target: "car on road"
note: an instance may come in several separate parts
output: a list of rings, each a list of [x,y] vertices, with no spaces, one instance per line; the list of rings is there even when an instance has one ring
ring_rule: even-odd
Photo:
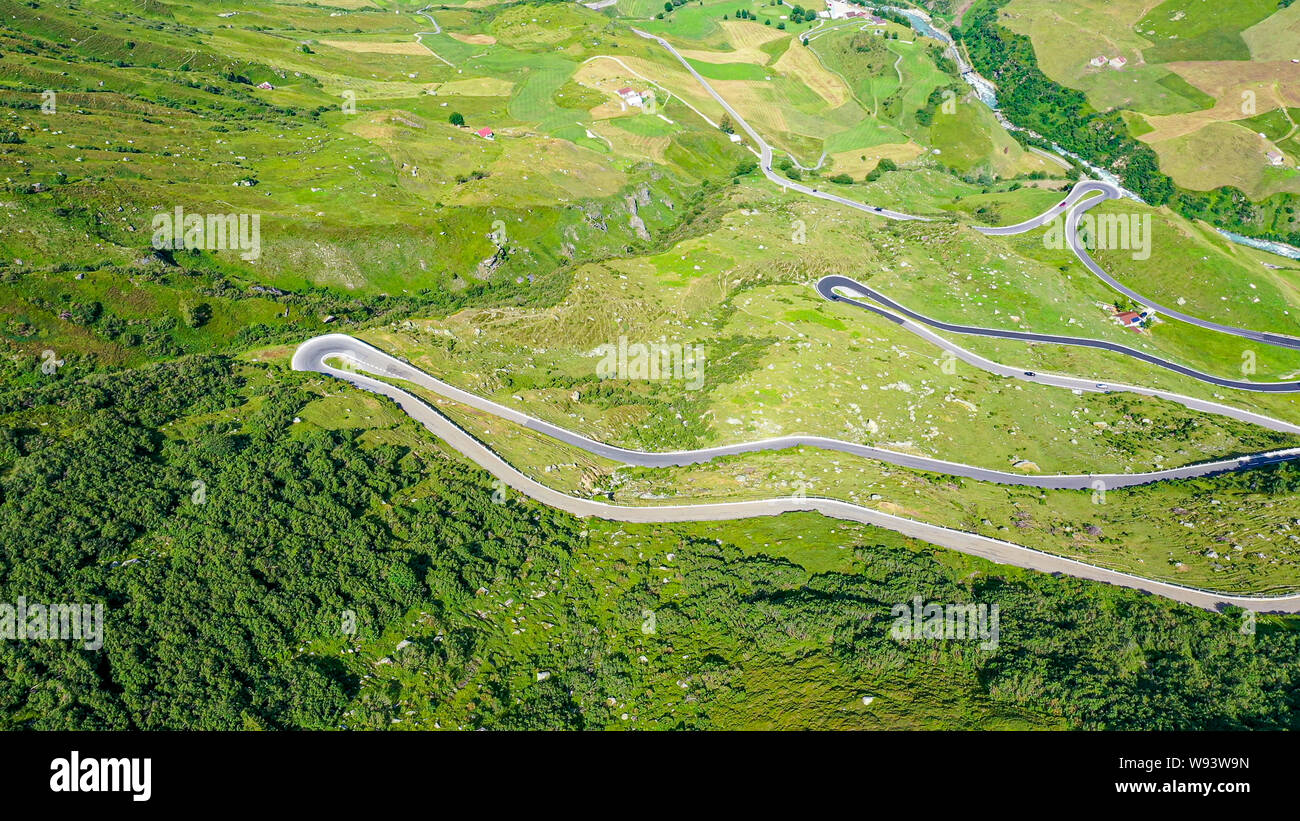
[[[1031,371],[1026,371],[1025,370],[1024,375],[1028,377],[1032,377],[1036,376],[1036,373]]]
[[[1068,203],[1068,199],[1067,201],[1063,201],[1057,205],[1058,208],[1062,208],[1065,207]]]
[[[878,206],[872,206],[872,207],[874,211],[881,212],[882,208]]]

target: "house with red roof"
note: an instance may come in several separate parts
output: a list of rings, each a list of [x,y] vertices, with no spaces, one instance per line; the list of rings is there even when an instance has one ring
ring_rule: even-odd
[[[485,127],[476,131],[475,134],[485,139],[490,140],[494,140],[494,133],[492,129]]]
[[[1129,310],[1116,313],[1115,317],[1125,326],[1136,328],[1141,327],[1142,323],[1149,318],[1151,312],[1147,311],[1139,312]]]

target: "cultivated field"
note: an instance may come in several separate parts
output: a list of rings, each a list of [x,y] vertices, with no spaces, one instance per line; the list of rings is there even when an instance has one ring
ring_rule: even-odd
[[[1231,3],[1205,3],[1198,0],[1144,0],[1048,2],[1044,0],[1015,0],[1001,12],[1005,26],[1032,39],[1040,68],[1055,82],[1084,91],[1095,109],[1126,109],[1133,135],[1150,144],[1159,156],[1161,169],[1183,187],[1202,192],[1230,184],[1256,199],[1280,192],[1300,192],[1300,151],[1290,139],[1253,127],[1252,118],[1300,106],[1300,62],[1300,7],[1281,7],[1273,0],[1243,0]],[[1126,59],[1124,66],[1091,64],[1098,57]]]

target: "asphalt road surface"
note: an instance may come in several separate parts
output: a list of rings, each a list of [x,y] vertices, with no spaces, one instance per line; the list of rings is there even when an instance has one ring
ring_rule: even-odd
[[[888,514],[843,501],[818,498],[784,498],[728,503],[655,506],[619,506],[564,494],[530,479],[500,458],[495,452],[409,392],[363,373],[332,367],[326,360],[339,359],[365,371],[410,381],[446,397],[544,432],[562,432],[563,440],[580,446],[596,442],[449,385],[357,339],[341,334],[330,334],[310,339],[297,348],[291,363],[294,370],[318,372],[343,379],[363,389],[388,396],[430,431],[513,489],[540,502],[578,516],[630,522],[676,522],[728,520],[806,511],[883,527],[917,539],[995,561],[1050,573],[1058,573],[1125,586],[1210,609],[1229,604],[1263,612],[1300,612],[1300,594],[1277,597],[1234,596],[1175,585],[1102,568],[995,539]],[[779,440],[672,454],[649,454],[601,445],[600,455],[621,454],[644,460],[628,464],[687,464],[720,455],[804,444],[827,446],[821,442],[860,447],[818,437],[785,437]],[[1293,457],[1295,452],[1260,455],[1153,474],[1122,475],[1111,479],[1133,484],[1181,475],[1202,475]],[[1019,484],[1086,488],[1119,487],[1123,484],[1091,484],[1105,478],[1089,476],[1014,477]],[[911,456],[866,448],[884,461]],[[935,460],[920,460],[933,465],[984,470]],[[985,471],[977,477],[990,481],[997,471]],[[1036,484],[1041,480],[1062,482],[1058,485]],[[860,452],[848,447],[836,447],[847,452]],[[907,461],[892,462],[911,467]]]
[[[1158,303],[1140,294],[1116,280],[1091,257],[1079,238],[1077,228],[1079,220],[1084,213],[1106,199],[1119,195],[1117,189],[1107,183],[1096,181],[1086,181],[1077,184],[1071,196],[1086,183],[1091,190],[1108,191],[1108,196],[1087,201],[1075,207],[1066,206],[1069,210],[1065,225],[1065,236],[1073,252],[1088,269],[1114,289],[1135,301],[1151,308],[1161,315],[1174,318],[1192,325],[1273,346],[1300,350],[1300,338],[1292,336],[1240,328],[1196,317]],[[986,229],[984,233],[998,233]]]
[[[871,288],[846,276],[833,275],[821,278],[816,285],[818,292],[828,300],[848,303],[896,321],[896,317],[878,307],[838,294],[835,289],[840,288],[857,291],[886,308],[929,326],[953,333],[1035,342],[1095,348],[1123,354],[1214,385],[1246,391],[1283,393],[1300,392],[1300,381],[1276,382],[1255,382],[1227,379],[1201,372],[1130,347],[1102,340],[962,325],[932,319],[905,307]]]
[[[974,230],[985,235],[1002,236],[1022,234],[1048,224],[1070,211],[1076,203],[1089,194],[1098,193],[1103,195],[1087,203],[1085,207],[1079,209],[1081,213],[1108,199],[1120,198],[1122,194],[1117,187],[1104,181],[1090,180],[1080,180],[1071,190],[1064,200],[1041,214],[1023,222],[1008,226],[973,226]]]

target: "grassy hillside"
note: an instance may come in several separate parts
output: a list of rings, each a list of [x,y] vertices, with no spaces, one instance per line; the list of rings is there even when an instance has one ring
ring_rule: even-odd
[[[303,338],[333,322],[349,324],[419,307],[434,311],[479,302],[546,303],[564,290],[571,265],[654,246],[691,221],[710,187],[727,180],[741,152],[694,112],[665,96],[659,117],[623,107],[609,85],[583,85],[577,77],[593,59],[647,48],[602,16],[570,5],[492,7],[448,13],[446,35],[419,34],[432,26],[410,6],[339,8],[255,1],[224,17],[205,4],[150,3],[119,12],[112,3],[0,3],[0,98],[6,103],[0,161],[5,170],[4,208],[15,228],[0,235],[0,311],[10,379],[30,375],[32,358],[51,348],[71,367],[127,366],[188,351],[239,348],[255,341]],[[194,242],[183,250],[153,248],[154,220],[179,208],[190,215],[237,214],[260,219],[259,254]],[[202,304],[209,319],[191,324],[190,308]],[[491,142],[472,133],[483,126],[497,131]]]
[[[1012,244],[942,223],[927,225],[865,221],[850,211],[774,196],[766,182],[747,181],[734,189],[733,205],[710,213],[718,228],[656,254],[578,268],[572,290],[555,306],[470,310],[442,319],[418,319],[365,335],[450,382],[604,439],[651,449],[687,448],[796,433],[837,436],[1002,468],[1024,459],[1049,472],[1136,469],[1162,460],[1199,461],[1211,454],[1290,441],[1219,417],[1212,420],[1164,402],[1141,399],[1128,412],[1154,421],[1140,441],[1117,446],[1112,431],[1073,423],[1080,411],[1106,416],[1116,398],[1006,382],[964,365],[946,373],[939,350],[864,310],[827,304],[810,286],[821,275],[850,272],[902,302],[943,320],[1114,340],[1230,376],[1240,376],[1241,350],[1231,339],[1170,321],[1139,335],[1115,323],[1112,291],[1061,251],[1048,251],[1037,236]],[[599,346],[620,338],[704,346],[707,351],[702,390],[691,390],[685,380],[619,381],[617,396],[605,396],[596,372]],[[1272,271],[1218,243],[1206,242],[1199,256],[1222,255],[1221,266],[1198,260],[1197,272],[1259,272],[1255,290],[1240,282],[1230,303],[1193,298],[1190,308],[1282,330],[1294,327],[1287,313],[1300,310],[1283,271]],[[1063,371],[1164,387],[1292,419],[1297,413],[1294,396],[1238,393],[1223,398],[1215,388],[1118,355],[1101,355],[1061,366]],[[1163,224],[1152,245],[1161,252],[1140,266],[1125,258],[1117,270],[1144,275],[1133,283],[1176,302],[1169,283],[1189,262],[1172,235],[1176,226]],[[1255,379],[1280,379],[1300,367],[1297,357],[1259,346]],[[1068,349],[1009,345],[999,360],[1028,366],[1040,356],[1074,356]],[[1001,419],[1036,419],[1050,424],[1003,426]],[[1268,300],[1255,303],[1243,290]]]

